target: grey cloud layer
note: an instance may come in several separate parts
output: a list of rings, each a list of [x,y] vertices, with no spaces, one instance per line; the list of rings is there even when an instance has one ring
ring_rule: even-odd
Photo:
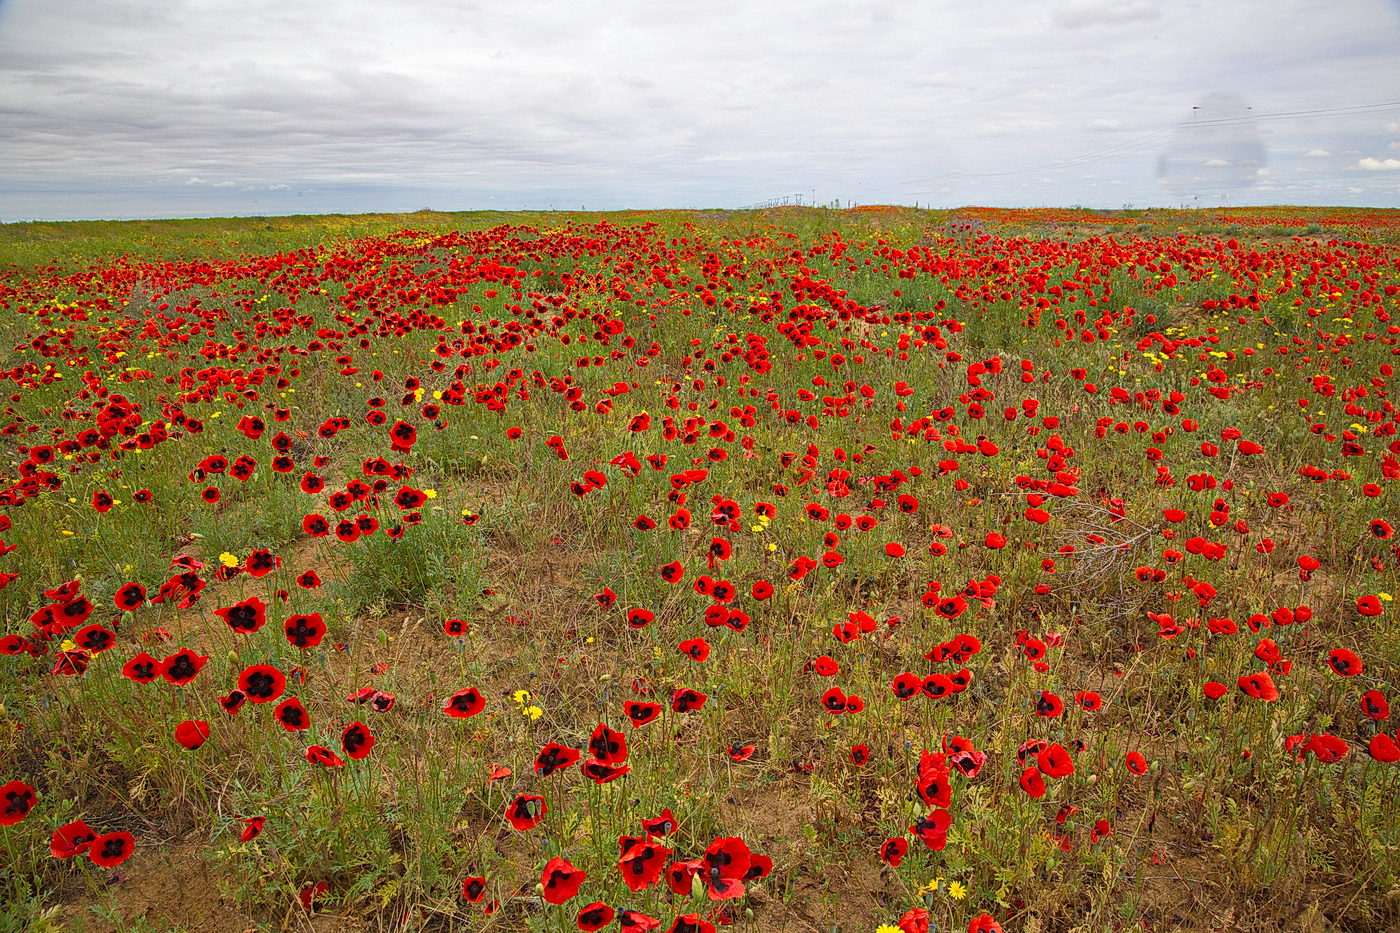
[[[1143,0],[1065,0],[1056,4],[929,2],[599,2],[528,0],[507,6],[426,0],[408,2],[224,0],[0,0],[0,219],[318,210],[435,207],[735,205],[796,191],[863,201],[1013,204],[1175,203],[1184,193],[1158,183],[1156,169],[1170,131],[1213,91],[1233,93],[1261,113],[1326,108],[1400,98],[1400,19],[1393,1],[1154,3]],[[1400,173],[1374,167],[1393,159],[1397,109],[1383,113],[1260,121],[1267,170],[1230,201],[1397,204]]]

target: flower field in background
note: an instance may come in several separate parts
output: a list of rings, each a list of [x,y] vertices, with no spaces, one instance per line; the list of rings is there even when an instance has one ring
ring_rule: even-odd
[[[1391,396],[1400,362],[1400,217],[1390,211],[1269,209],[1217,213],[864,209],[371,217],[7,226],[0,242],[0,929],[666,931],[1391,930],[1400,918],[1400,637],[1400,412]]]

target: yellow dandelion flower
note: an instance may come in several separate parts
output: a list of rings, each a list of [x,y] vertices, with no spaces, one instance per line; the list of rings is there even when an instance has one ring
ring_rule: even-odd
[[[949,883],[947,890],[948,896],[956,900],[962,900],[968,895],[968,888],[960,882],[954,881]]]
[[[237,566],[241,563],[240,559],[236,556],[229,552],[225,551],[219,555],[219,559],[220,563],[227,567],[231,568]]]
[[[543,711],[539,706],[531,705],[523,709],[522,712],[529,720],[537,720],[542,716]]]

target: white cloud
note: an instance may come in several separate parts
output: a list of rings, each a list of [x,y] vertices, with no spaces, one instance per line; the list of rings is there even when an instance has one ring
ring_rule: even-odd
[[[1383,160],[1372,157],[1367,157],[1361,159],[1357,164],[1357,168],[1367,171],[1400,171],[1400,159],[1388,158]]]
[[[1056,24],[1067,29],[1078,29],[1095,26],[1112,26],[1158,19],[1161,15],[1161,11],[1156,4],[1142,0],[1068,0],[1052,11],[1051,18]]]
[[[1332,154],[1325,149],[1315,148],[1306,153],[1306,157],[1311,158],[1319,158],[1328,157]]]
[[[1211,158],[1203,163],[1204,166],[1209,167],[1225,167],[1230,165],[1231,163],[1227,160],[1219,158]]]
[[[1259,113],[1332,107],[1357,100],[1358,88],[1400,85],[1399,32],[1388,0],[1353,0],[1316,15],[1317,0],[1236,0],[1221,4],[1169,4],[1154,0],[1060,0],[1032,8],[1022,0],[934,0],[872,5],[839,0],[721,0],[695,5],[638,0],[519,0],[507,18],[480,0],[245,0],[241,5],[134,0],[0,0],[0,219],[298,212],[575,205],[594,208],[737,205],[802,191],[867,203],[1016,204],[1026,183],[1046,202],[1109,206],[1179,202],[1157,170],[1173,131],[1214,93],[1232,94]],[[1261,121],[1260,152],[1192,145],[1179,151],[1187,196],[1216,197],[1228,181],[1266,162],[1287,177],[1315,146],[1350,166],[1366,155],[1395,155],[1377,129],[1392,113]],[[1317,203],[1353,202],[1332,176],[1316,185]],[[1202,170],[1212,157],[1232,164]],[[1187,142],[1211,135],[1197,126]]]
[[[1385,125],[1385,132],[1392,134],[1400,134],[1400,122],[1390,122]]]

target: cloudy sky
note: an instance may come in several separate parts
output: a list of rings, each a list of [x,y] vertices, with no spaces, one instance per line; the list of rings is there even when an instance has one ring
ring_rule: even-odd
[[[1309,204],[1400,206],[1400,0],[688,0],[237,0],[0,0],[0,220],[237,215],[437,209],[740,207],[775,198],[946,206]]]

